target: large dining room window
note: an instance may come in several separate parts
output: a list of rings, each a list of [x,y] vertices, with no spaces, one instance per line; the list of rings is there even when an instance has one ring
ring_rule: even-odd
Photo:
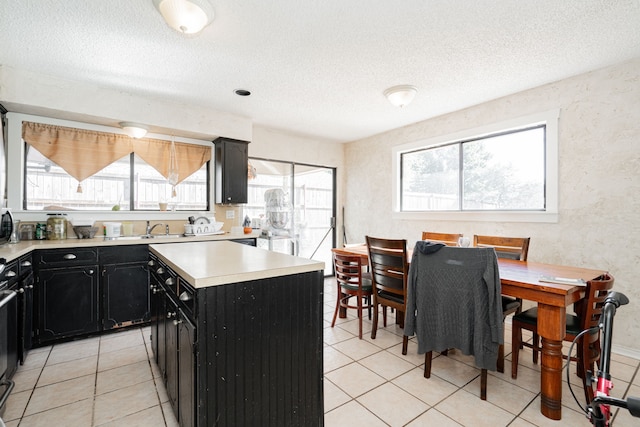
[[[480,219],[485,215],[497,214],[517,221],[518,215],[531,218],[538,214],[554,213],[557,209],[557,160],[556,121],[552,115],[541,120],[539,116],[469,131],[457,135],[405,145],[394,150],[396,165],[396,202],[395,211],[400,214],[433,214],[455,220],[459,214],[465,219]]]

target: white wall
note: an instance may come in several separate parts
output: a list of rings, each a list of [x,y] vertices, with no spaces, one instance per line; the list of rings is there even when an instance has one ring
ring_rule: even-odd
[[[447,232],[461,232],[466,235],[489,234],[531,237],[529,260],[601,269],[611,273],[615,279],[615,289],[624,293],[630,298],[632,304],[619,310],[616,318],[614,342],[618,352],[640,357],[640,329],[636,327],[640,301],[640,164],[640,58],[635,60],[550,84],[348,144],[345,149],[346,181],[345,200],[347,236],[350,242],[363,241],[366,234],[382,237],[407,238],[411,247],[424,230]],[[394,220],[390,209],[392,193],[391,148],[396,145],[439,136],[556,108],[560,109],[559,134],[559,217],[558,223],[522,223],[462,222],[451,220],[432,221]]]

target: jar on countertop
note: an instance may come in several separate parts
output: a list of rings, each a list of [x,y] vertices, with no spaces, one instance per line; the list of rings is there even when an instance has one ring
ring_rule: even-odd
[[[46,238],[49,240],[62,240],[67,238],[67,223],[66,214],[58,213],[53,214],[48,214],[46,229]]]

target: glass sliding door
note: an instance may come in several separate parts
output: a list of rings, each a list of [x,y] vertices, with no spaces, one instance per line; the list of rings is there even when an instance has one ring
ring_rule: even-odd
[[[263,237],[258,239],[259,247],[325,262],[325,273],[331,274],[332,259],[330,250],[335,244],[335,169],[325,167],[254,158],[250,158],[249,162],[255,170],[254,178],[248,181],[248,202],[245,206],[244,214],[250,217],[254,228],[260,227],[263,231]]]

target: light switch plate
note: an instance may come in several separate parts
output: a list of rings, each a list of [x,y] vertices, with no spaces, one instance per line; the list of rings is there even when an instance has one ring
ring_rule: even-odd
[[[226,219],[234,219],[235,215],[235,211],[233,210],[226,210]]]

